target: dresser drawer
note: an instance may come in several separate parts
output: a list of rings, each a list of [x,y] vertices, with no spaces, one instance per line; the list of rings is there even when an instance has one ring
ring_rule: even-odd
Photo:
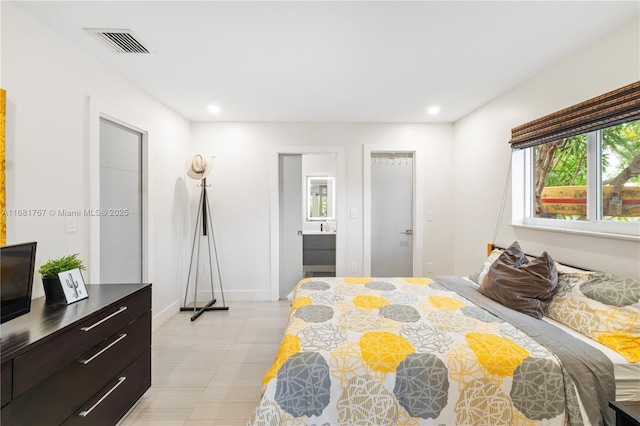
[[[151,312],[147,313],[82,355],[62,369],[58,371],[13,401],[12,406],[14,421],[10,424],[23,425],[32,425],[59,424],[86,403],[87,399],[108,383],[142,354],[150,350],[151,340],[150,334],[151,320]],[[56,403],[51,405],[51,399],[58,396]]]
[[[87,318],[83,323],[53,339],[34,348],[26,353],[15,358],[14,362],[13,391],[13,398],[16,398],[47,377],[64,367],[70,360],[78,358],[89,349],[103,341],[146,312],[151,311],[151,292],[150,288],[122,300],[110,306]]]
[[[13,383],[12,374],[12,361],[10,360],[1,365],[1,376],[0,380],[1,392],[0,394],[1,404],[3,407],[7,404],[12,400],[12,381]]]
[[[151,352],[149,348],[145,353],[138,358],[130,366],[104,387],[90,400],[71,416],[63,425],[68,426],[79,425],[102,426],[113,426],[145,392],[151,386]]]

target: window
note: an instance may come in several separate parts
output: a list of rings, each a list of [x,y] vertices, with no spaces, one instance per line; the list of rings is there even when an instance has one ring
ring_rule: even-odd
[[[533,174],[533,188],[532,217],[560,220],[583,221],[603,220],[615,222],[630,222],[640,223],[640,120],[596,131],[529,148],[533,164],[530,168]],[[589,186],[589,174],[590,164],[595,165],[593,184]],[[595,205],[596,209],[587,209],[590,204]],[[595,212],[595,216],[590,215],[591,211]],[[590,153],[596,158],[590,159]]]
[[[530,225],[556,229],[615,234],[625,236],[640,237],[640,83],[629,86],[513,129],[511,143],[514,148],[513,190],[514,224]],[[609,110],[605,119],[597,116],[598,110],[604,103],[629,106],[622,112]],[[574,123],[573,129],[565,123]]]
[[[570,220],[586,220],[587,212],[586,206],[588,197],[587,186],[587,134],[582,134],[546,144],[533,147],[528,149],[533,150],[533,159],[534,205],[533,217],[537,217]]]
[[[616,221],[627,221],[640,223],[640,120],[629,123],[612,127],[602,130],[602,153],[598,161],[601,166],[602,179],[601,196],[602,202],[600,211],[602,219]]]

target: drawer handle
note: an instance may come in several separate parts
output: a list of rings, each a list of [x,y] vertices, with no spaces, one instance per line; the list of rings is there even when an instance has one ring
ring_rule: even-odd
[[[121,313],[127,309],[127,306],[123,306],[118,309],[118,310],[104,318],[99,321],[88,327],[82,327],[81,330],[87,332],[113,317],[118,314]]]
[[[80,363],[86,365],[106,351],[116,344],[120,341],[127,337],[127,334],[121,334],[117,339],[89,358],[87,359],[82,359],[78,361]]]
[[[81,411],[78,415],[81,417],[85,417],[89,415],[96,407],[114,391],[126,380],[126,376],[123,376],[118,378],[118,382],[106,393],[92,406],[87,410],[83,411]]]

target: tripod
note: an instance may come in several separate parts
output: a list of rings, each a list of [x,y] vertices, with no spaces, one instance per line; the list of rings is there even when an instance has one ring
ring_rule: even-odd
[[[194,311],[190,321],[195,321],[203,312],[217,310],[228,310],[229,308],[225,302],[216,246],[213,230],[207,193],[207,189],[206,178],[203,178],[201,187],[202,189],[199,203],[189,269],[183,307],[179,311]],[[211,300],[205,305],[200,307],[196,306],[198,291],[198,277],[200,257],[200,249],[202,238],[198,238],[199,234],[207,239],[209,270],[210,281],[211,285]],[[218,278],[223,305],[217,307],[211,306],[217,302],[214,294],[213,271],[211,260],[211,245],[212,241]],[[193,307],[187,307],[187,298],[194,262],[194,254],[195,256],[195,278]]]

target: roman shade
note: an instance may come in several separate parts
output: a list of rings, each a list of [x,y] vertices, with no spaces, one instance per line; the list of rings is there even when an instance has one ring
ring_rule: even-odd
[[[548,115],[519,126],[513,128],[510,142],[512,149],[520,149],[530,147],[597,130],[640,119],[640,81]]]

